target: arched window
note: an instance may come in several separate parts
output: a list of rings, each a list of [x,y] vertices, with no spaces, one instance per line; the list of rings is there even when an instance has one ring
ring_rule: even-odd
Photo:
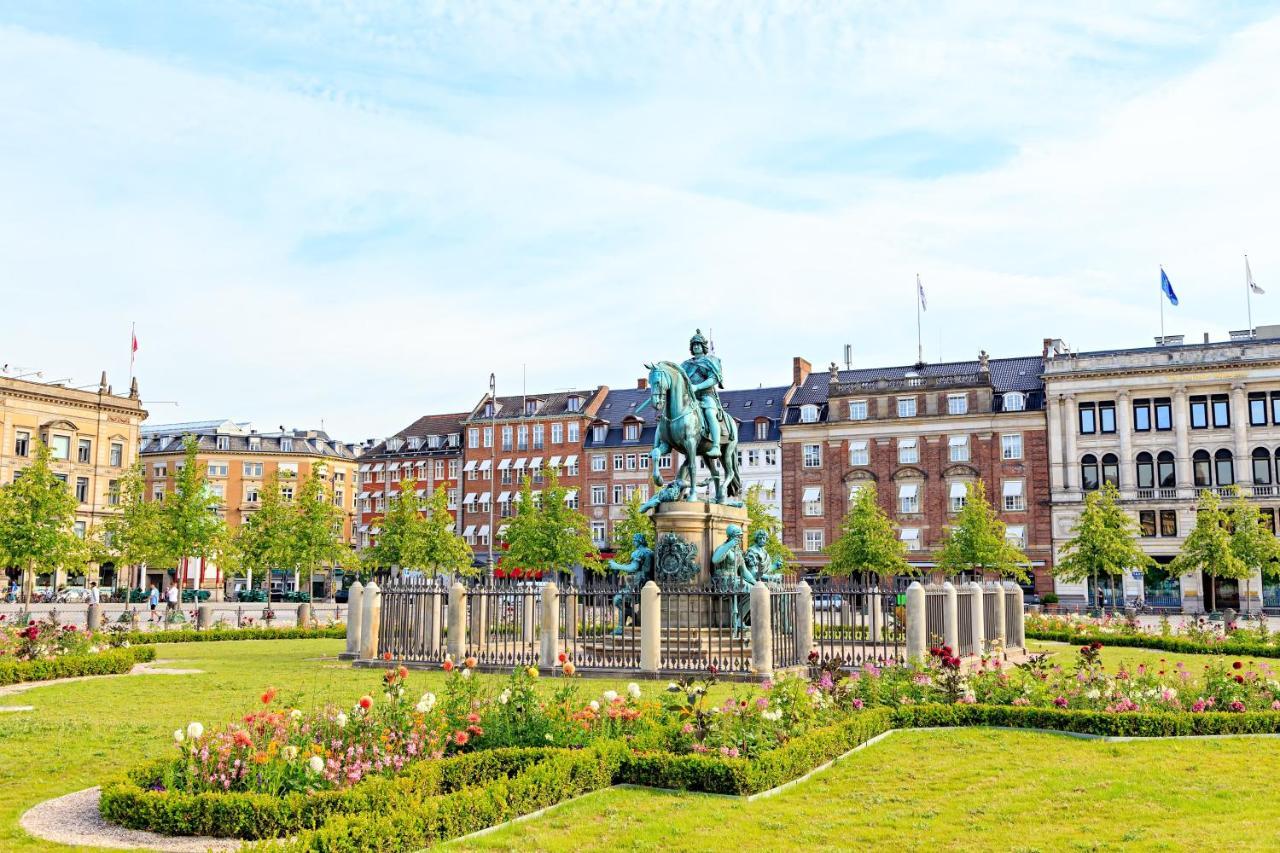
[[[1119,479],[1119,468],[1118,457],[1114,454],[1105,454],[1102,458],[1102,479],[1104,483],[1109,483],[1118,488],[1120,484]]]
[[[1173,453],[1169,451],[1161,451],[1157,457],[1157,467],[1158,483],[1160,488],[1175,488],[1176,484],[1176,474],[1175,459]]]
[[[1224,448],[1217,451],[1214,456],[1216,484],[1221,487],[1234,485],[1234,474],[1233,457],[1231,451]]]
[[[1153,459],[1150,453],[1144,451],[1138,454],[1136,467],[1137,477],[1137,489],[1153,489],[1155,486],[1155,471]]]
[[[1202,449],[1194,452],[1193,457],[1193,475],[1194,485],[1199,488],[1204,488],[1212,486],[1212,461],[1209,452]]]
[[[1014,391],[1003,394],[1002,401],[1002,409],[1007,412],[1022,411],[1025,409],[1026,401],[1025,394]]]
[[[1081,461],[1081,482],[1083,490],[1090,491],[1098,489],[1100,485],[1099,478],[1099,472],[1097,458],[1092,454],[1086,454]]]
[[[818,421],[818,406],[811,404],[804,404],[800,410],[800,419],[802,423],[814,423]]]
[[[1265,448],[1255,448],[1252,454],[1252,474],[1254,483],[1260,485],[1268,485],[1272,482],[1271,459],[1271,453]]]

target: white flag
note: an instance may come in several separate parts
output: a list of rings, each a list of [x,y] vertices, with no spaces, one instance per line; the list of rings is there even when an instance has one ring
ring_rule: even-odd
[[[1254,282],[1247,257],[1245,258],[1246,268],[1246,274],[1248,285],[1252,292],[1260,295],[1265,294],[1265,290],[1260,287]]]
[[[918,294],[922,310],[927,310],[927,303],[922,284],[918,274],[917,281]]]

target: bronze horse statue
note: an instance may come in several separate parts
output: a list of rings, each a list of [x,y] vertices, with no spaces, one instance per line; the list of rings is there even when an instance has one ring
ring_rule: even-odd
[[[685,483],[691,498],[696,492],[696,458],[701,457],[709,470],[714,486],[714,502],[719,503],[739,499],[743,490],[738,464],[738,428],[734,419],[723,413],[719,456],[708,456],[711,446],[701,408],[693,393],[688,376],[680,366],[666,361],[644,365],[649,371],[648,383],[651,393],[648,403],[652,403],[657,413],[655,443],[650,455],[653,482],[660,487],[664,485],[659,470],[659,458],[675,450],[681,454],[682,460],[676,479]]]

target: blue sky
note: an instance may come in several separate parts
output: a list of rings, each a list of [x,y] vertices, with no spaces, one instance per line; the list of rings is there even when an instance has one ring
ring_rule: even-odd
[[[646,361],[680,355],[694,326],[712,330],[733,387],[786,383],[793,354],[823,366],[851,343],[857,365],[904,363],[915,359],[914,277],[921,273],[929,296],[923,342],[927,360],[1038,353],[1042,337],[1061,337],[1079,349],[1146,344],[1158,330],[1158,263],[1167,268],[1183,304],[1166,312],[1167,331],[1218,337],[1245,324],[1242,251],[1268,295],[1254,299],[1255,321],[1280,321],[1280,246],[1276,245],[1280,188],[1280,4],[1176,2],[1143,4],[907,3],[130,3],[0,6],[0,295],[5,306],[40,304],[39,324],[25,310],[0,313],[0,360],[88,383],[105,367],[118,387],[126,384],[129,322],[138,322],[140,383],[157,421],[228,417],[301,427],[320,424],[347,440],[390,434],[422,413],[470,408],[496,371],[501,389],[515,392],[526,369],[530,390],[632,384]]]

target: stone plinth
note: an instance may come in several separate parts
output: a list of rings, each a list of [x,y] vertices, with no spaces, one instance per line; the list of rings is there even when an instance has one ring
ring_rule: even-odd
[[[728,524],[737,524],[744,532],[744,544],[747,530],[748,516],[746,507],[735,507],[699,501],[695,502],[678,501],[660,504],[655,511],[654,518],[656,538],[660,542],[665,533],[674,533],[697,547],[696,560],[699,572],[690,583],[703,588],[711,582],[711,558],[716,548],[725,541]],[[659,571],[658,585],[663,586],[663,577]]]

